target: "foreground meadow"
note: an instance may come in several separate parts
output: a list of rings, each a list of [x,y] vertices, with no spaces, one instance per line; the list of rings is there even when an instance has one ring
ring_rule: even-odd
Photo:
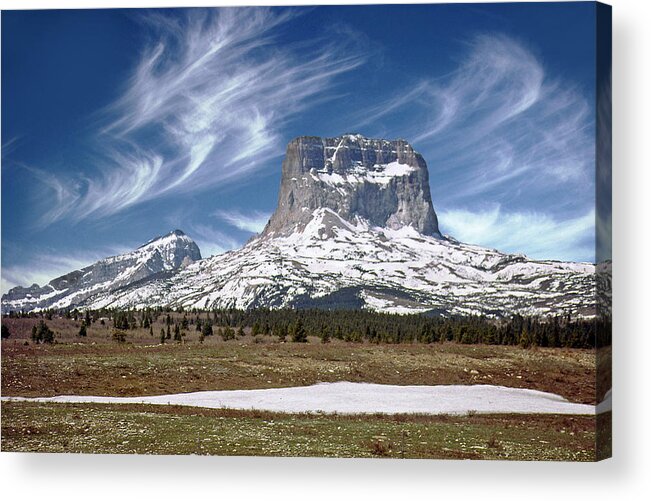
[[[523,348],[516,346],[466,345],[449,342],[428,344],[379,344],[346,342],[335,339],[325,345],[317,338],[309,338],[307,343],[280,342],[275,336],[251,336],[250,331],[227,342],[215,335],[208,337],[200,344],[198,332],[188,332],[181,343],[170,341],[162,344],[145,329],[130,330],[124,343],[112,342],[112,328],[95,324],[90,327],[86,338],[76,336],[78,328],[71,320],[57,319],[51,323],[58,336],[55,344],[34,344],[28,339],[34,319],[4,319],[11,321],[12,337],[2,342],[2,395],[31,397],[67,394],[119,396],[143,396],[207,390],[230,390],[310,385],[320,382],[346,381],[404,385],[489,384],[532,389],[560,394],[571,402],[595,404],[595,350],[548,348]]]
[[[309,338],[307,343],[280,342],[275,336],[253,336],[247,331],[228,342],[214,335],[199,342],[199,333],[188,332],[182,342],[161,342],[146,329],[130,330],[125,342],[115,342],[110,327],[93,323],[84,339],[77,336],[78,325],[63,318],[51,322],[58,335],[56,344],[35,344],[29,340],[33,319],[11,319],[12,337],[2,342],[2,395],[27,397],[65,395],[144,396],[207,390],[250,389],[310,385],[320,382],[346,381],[404,385],[487,384],[534,389],[559,394],[573,402],[595,404],[595,352],[591,350],[475,345],[446,343],[393,345],[347,342],[335,339],[325,345],[317,338]],[[595,460],[596,418],[587,416],[499,415],[417,416],[293,414],[145,405],[63,404],[3,401],[2,406],[2,451],[308,456],[586,460]]]
[[[91,404],[44,404],[21,402],[3,402],[2,439],[3,451],[99,453],[288,456],[357,457],[590,461],[595,459],[595,419],[587,416],[501,415],[437,416],[407,415],[352,415],[288,414],[253,411],[203,409],[177,406]]]

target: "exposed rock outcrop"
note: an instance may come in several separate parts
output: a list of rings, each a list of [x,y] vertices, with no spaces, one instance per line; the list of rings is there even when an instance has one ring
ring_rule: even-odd
[[[285,235],[302,230],[311,219],[314,209],[329,208],[346,221],[354,222],[361,217],[373,226],[395,229],[410,225],[421,234],[440,237],[437,218],[432,205],[427,166],[422,156],[403,140],[368,139],[356,134],[347,134],[336,138],[299,137],[290,142],[282,166],[282,176],[277,208],[262,235],[276,236]]]

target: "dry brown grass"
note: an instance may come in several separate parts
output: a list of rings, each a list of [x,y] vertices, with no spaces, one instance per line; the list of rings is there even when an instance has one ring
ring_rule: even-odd
[[[391,384],[489,384],[541,390],[560,394],[574,402],[595,404],[595,352],[588,350],[525,348],[506,346],[462,345],[451,343],[424,345],[420,344],[382,345],[350,343],[339,341],[323,344],[315,338],[308,343],[279,343],[276,337],[263,337],[257,344],[250,335],[226,342],[214,335],[200,345],[198,332],[188,331],[183,345],[168,341],[164,346],[157,343],[162,324],[155,325],[153,339],[145,329],[128,331],[125,345],[111,342],[112,328],[97,323],[90,327],[86,338],[77,338],[79,323],[59,318],[48,323],[59,335],[55,345],[35,345],[28,341],[34,319],[3,319],[8,322],[13,336],[2,342],[2,394],[9,396],[50,396],[58,394],[137,396],[208,390],[280,387],[314,384],[318,382],[351,381]]]

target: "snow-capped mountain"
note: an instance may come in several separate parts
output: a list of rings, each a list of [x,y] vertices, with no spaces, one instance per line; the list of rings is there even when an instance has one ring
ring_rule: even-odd
[[[28,288],[18,287],[12,289],[2,297],[3,311],[20,310],[28,311],[33,309],[87,304],[99,296],[117,293],[120,289],[132,287],[169,276],[193,262],[201,259],[200,251],[195,242],[180,230],[175,230],[166,235],[155,238],[133,251],[128,253],[106,258],[80,270],[73,271],[51,281],[42,288],[35,284]]]
[[[531,261],[522,256],[502,254],[496,251],[421,234],[407,226],[397,230],[370,226],[361,218],[355,223],[346,222],[329,208],[314,210],[312,219],[303,229],[288,236],[255,239],[243,248],[196,262],[168,279],[154,281],[93,298],[92,306],[143,306],[153,304],[168,304],[198,307],[365,307],[388,312],[419,312],[434,310],[449,314],[487,313],[498,314],[517,312],[531,314],[570,311],[576,314],[594,314],[594,266],[587,264]]]
[[[359,135],[349,134],[336,138],[299,137],[289,144],[283,165],[278,207],[263,232],[242,248],[205,259],[192,258],[190,264],[138,276],[124,272],[73,289],[55,280],[43,289],[14,289],[3,298],[3,309],[26,309],[75,305],[83,307],[142,307],[154,305],[182,305],[186,307],[334,307],[367,308],[390,312],[418,312],[433,311],[442,314],[491,314],[495,315],[568,313],[584,316],[595,315],[595,268],[593,264],[537,261],[459,242],[440,234],[430,195],[427,167],[422,157],[406,142],[367,139]],[[91,274],[102,261],[76,274]]]

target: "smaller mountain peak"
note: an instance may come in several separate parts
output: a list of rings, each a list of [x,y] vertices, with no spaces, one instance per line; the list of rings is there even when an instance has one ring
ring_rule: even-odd
[[[178,229],[174,229],[168,233],[163,235],[156,236],[138,248],[143,248],[162,241],[170,241],[178,239],[191,240],[182,230]]]

